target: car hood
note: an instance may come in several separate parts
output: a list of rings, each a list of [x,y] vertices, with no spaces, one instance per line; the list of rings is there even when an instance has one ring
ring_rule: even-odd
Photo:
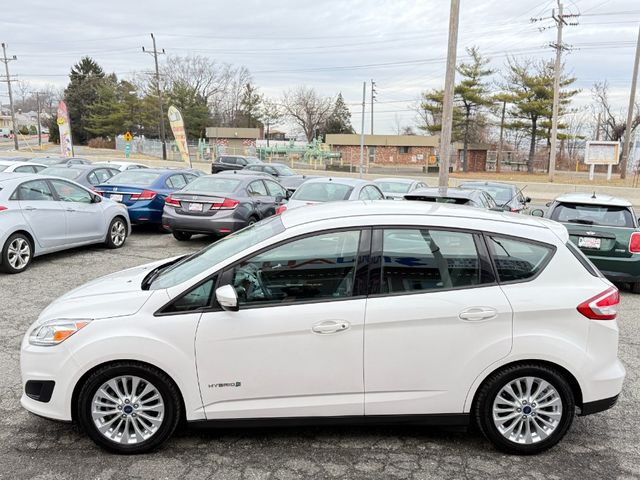
[[[314,205],[322,202],[311,201],[307,201],[291,199],[286,203],[287,209],[291,209],[305,206],[310,205]]]
[[[179,257],[161,260],[118,272],[93,280],[63,295],[50,304],[40,315],[37,324],[48,320],[63,318],[87,318],[96,319],[126,316],[136,314],[156,290],[142,290],[141,283],[150,271]]]
[[[303,183],[309,179],[318,178],[317,176],[297,175],[287,176],[278,177],[278,180],[281,185],[288,189],[294,189],[298,187]]]

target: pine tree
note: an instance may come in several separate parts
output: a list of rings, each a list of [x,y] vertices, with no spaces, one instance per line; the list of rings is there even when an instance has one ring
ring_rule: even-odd
[[[81,61],[72,67],[69,77],[71,81],[65,90],[64,98],[68,108],[71,125],[72,137],[75,143],[83,144],[93,136],[87,129],[90,112],[90,108],[98,99],[98,91],[104,80],[105,76],[103,69],[90,57],[83,57]]]
[[[327,120],[324,126],[323,131],[324,134],[353,134],[354,130],[351,123],[351,113],[347,106],[341,93],[339,93],[334,104],[331,115]]]

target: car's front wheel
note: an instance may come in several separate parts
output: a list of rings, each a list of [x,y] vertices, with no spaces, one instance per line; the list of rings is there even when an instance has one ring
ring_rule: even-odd
[[[9,237],[2,248],[0,262],[0,270],[11,274],[20,273],[28,267],[33,257],[33,248],[29,239],[21,233],[15,233]]]
[[[127,236],[127,225],[125,220],[120,217],[115,217],[111,222],[109,226],[106,239],[105,244],[108,248],[115,249],[119,248],[123,246],[126,240]]]
[[[554,369],[543,365],[526,364],[511,366],[491,375],[480,387],[474,407],[475,420],[483,434],[499,449],[507,453],[518,454],[537,454],[550,448],[559,442],[569,429],[575,414],[575,401],[571,388],[561,373]]]
[[[123,454],[135,454],[147,452],[157,447],[170,437],[176,428],[181,415],[181,405],[179,393],[176,386],[166,374],[148,365],[131,362],[116,362],[100,368],[89,376],[82,386],[78,398],[77,410],[78,422],[96,444],[113,452]]]

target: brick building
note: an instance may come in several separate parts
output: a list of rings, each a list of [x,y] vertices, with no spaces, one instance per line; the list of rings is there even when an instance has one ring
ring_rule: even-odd
[[[365,157],[368,164],[392,165],[415,165],[436,167],[439,142],[439,136],[399,135],[364,135]],[[356,134],[327,134],[325,142],[334,151],[341,153],[343,163],[359,164],[360,152],[360,136]],[[470,145],[468,150],[469,166],[469,171],[485,171],[488,147],[481,145]],[[462,155],[462,143],[454,143],[451,158],[451,164],[456,170],[460,165],[459,160]]]

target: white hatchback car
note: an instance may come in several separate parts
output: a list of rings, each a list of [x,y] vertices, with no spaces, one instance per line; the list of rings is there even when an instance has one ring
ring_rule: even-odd
[[[572,244],[563,225],[543,219],[437,204],[380,201],[335,203],[291,210],[241,230],[192,255],[148,264],[100,278],[64,295],[46,308],[24,336],[21,353],[22,405],[31,412],[52,419],[77,421],[96,443],[114,452],[131,453],[145,452],[165,442],[181,419],[227,426],[261,422],[414,422],[418,424],[475,424],[501,451],[534,454],[555,445],[570,428],[576,409],[585,416],[614,406],[626,373],[618,358],[617,291]]]

